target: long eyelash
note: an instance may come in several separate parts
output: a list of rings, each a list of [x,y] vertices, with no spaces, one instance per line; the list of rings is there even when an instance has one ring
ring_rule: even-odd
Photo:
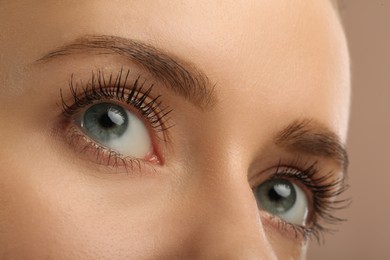
[[[85,85],[81,80],[79,84],[75,84],[73,74],[69,82],[69,87],[73,100],[73,105],[68,105],[65,100],[62,89],[60,89],[61,103],[64,115],[70,117],[77,113],[80,109],[92,104],[97,101],[102,100],[109,100],[114,99],[131,105],[138,110],[141,115],[150,122],[151,127],[155,129],[158,132],[163,132],[171,127],[166,124],[172,111],[167,107],[162,107],[161,94],[149,101],[146,101],[152,91],[154,86],[153,84],[146,88],[144,80],[142,83],[139,76],[132,84],[128,83],[130,71],[124,71],[122,67],[118,74],[115,76],[111,73],[108,78],[104,76],[103,70],[98,70],[97,73],[93,72],[90,80]],[[164,140],[166,140],[166,136],[164,133]]]
[[[324,243],[324,233],[332,233],[338,230],[326,227],[326,225],[334,225],[347,220],[335,216],[332,212],[346,208],[350,205],[351,201],[350,199],[335,200],[335,198],[345,192],[349,187],[345,182],[345,178],[340,178],[335,180],[331,180],[334,175],[333,171],[321,176],[319,174],[318,161],[311,164],[303,170],[298,170],[299,158],[287,164],[282,163],[282,161],[279,162],[276,172],[271,178],[276,178],[293,179],[299,182],[312,193],[313,215],[311,218],[311,225],[308,227],[301,226],[289,223],[279,218],[279,228],[284,229],[292,229],[296,236],[300,233],[306,242],[310,238],[315,238],[319,245]]]

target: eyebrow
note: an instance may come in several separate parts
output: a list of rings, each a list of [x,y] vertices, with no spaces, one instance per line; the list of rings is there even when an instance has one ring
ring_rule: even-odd
[[[313,120],[306,119],[302,120],[295,120],[276,135],[275,142],[278,146],[282,147],[289,151],[303,153],[321,157],[328,158],[336,162],[341,168],[345,175],[347,171],[349,162],[348,155],[345,145],[341,142],[339,137],[333,132],[321,124]]]
[[[205,73],[192,64],[175,57],[151,45],[135,40],[115,36],[103,35],[95,35],[91,36],[85,36],[77,39],[71,43],[60,47],[44,55],[35,62],[40,63],[46,63],[62,57],[78,54],[84,54],[87,52],[94,52],[98,54],[117,54],[124,57],[140,66],[147,71],[175,93],[178,94],[202,110],[209,108],[214,105],[216,98],[213,91],[215,86],[211,86],[210,82]]]

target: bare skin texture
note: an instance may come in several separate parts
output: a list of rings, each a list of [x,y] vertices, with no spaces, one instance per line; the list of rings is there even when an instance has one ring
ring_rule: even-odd
[[[253,191],[276,172],[305,168],[316,162],[317,178],[331,174],[322,184],[342,178],[347,163],[342,144],[346,141],[349,101],[349,61],[345,38],[335,11],[329,1],[296,0],[268,1],[264,0],[204,1],[27,1],[0,1],[0,223],[0,259],[304,259],[309,240],[290,226],[281,224],[281,220],[259,207]],[[137,77],[144,83],[143,94],[153,84],[153,88],[147,97],[149,101],[161,94],[159,110],[165,107],[172,112],[162,120],[165,127],[153,127],[150,121],[132,105],[117,99],[109,100],[136,115],[146,128],[153,147],[149,153],[135,161],[127,156],[110,155],[106,147],[97,148],[74,120],[87,107],[79,108],[76,115],[64,116],[60,88],[66,105],[72,106],[75,102],[69,87],[70,80],[77,87],[76,96],[82,99],[81,86],[88,86],[94,73],[95,79],[104,74],[106,84],[112,74],[112,84],[122,69],[123,93],[128,93]],[[291,175],[288,179],[301,188],[308,201],[307,227],[312,227],[316,214],[313,191]]]

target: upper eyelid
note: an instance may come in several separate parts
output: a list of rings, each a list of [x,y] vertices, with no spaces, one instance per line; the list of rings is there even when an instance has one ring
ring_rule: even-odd
[[[90,80],[85,87],[80,80],[81,85],[77,85],[72,74],[69,86],[72,98],[72,105],[68,105],[63,93],[62,88],[60,89],[63,112],[66,116],[71,117],[78,113],[80,109],[93,104],[97,101],[108,101],[112,99],[131,105],[135,109],[143,116],[142,120],[148,121],[152,128],[153,128],[160,132],[164,132],[164,140],[169,137],[165,130],[171,127],[167,123],[170,119],[169,115],[172,111],[169,106],[162,106],[161,95],[154,97],[151,94],[153,88],[153,84],[149,85],[144,81],[140,80],[140,75],[132,83],[126,84],[130,79],[129,75],[130,73],[128,69],[125,73],[122,67],[115,77],[111,72],[109,77],[104,77],[104,71],[99,69],[97,73],[93,72]],[[112,78],[116,79],[113,82]]]
[[[307,154],[315,157],[316,156],[329,159],[336,163],[342,170],[342,174],[345,176],[347,172],[349,163],[348,154],[344,144],[342,144],[339,137],[333,132],[315,120],[313,119],[298,119],[293,121],[275,135],[274,139],[277,146],[281,147],[285,150],[296,153]]]
[[[298,156],[293,160],[280,159],[279,162],[255,175],[248,179],[248,181],[252,188],[267,180],[274,178],[287,178],[289,179],[293,178],[306,188],[308,190],[317,189],[322,187],[327,189],[327,193],[337,194],[334,197],[345,191],[349,187],[344,176],[337,175],[334,170],[328,169],[320,160],[308,159],[307,161],[299,156]]]
[[[114,54],[122,56],[139,65],[165,84],[162,84],[192,103],[197,107],[202,110],[210,108],[216,103],[216,97],[214,91],[214,87],[211,85],[207,75],[194,65],[167,54],[161,50],[148,44],[135,40],[115,36],[99,35],[87,36],[77,39],[73,42],[48,53],[44,55],[35,62],[37,64],[49,62],[62,57],[89,52],[100,54]]]

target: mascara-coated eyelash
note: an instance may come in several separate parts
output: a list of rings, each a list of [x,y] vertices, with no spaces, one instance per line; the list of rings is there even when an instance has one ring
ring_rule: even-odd
[[[312,238],[316,239],[318,243],[323,242],[324,233],[335,231],[325,226],[327,225],[333,225],[346,220],[337,217],[333,215],[334,211],[348,207],[350,199],[340,200],[335,199],[349,187],[345,183],[344,178],[334,179],[334,173],[330,172],[324,175],[320,174],[317,161],[300,170],[298,159],[287,163],[280,161],[276,169],[264,183],[275,180],[288,181],[306,191],[308,197],[309,211],[307,219],[307,223],[302,225],[290,223],[283,219],[271,213],[267,214],[271,221],[277,228],[283,232],[292,232],[296,237],[300,235],[305,241]]]
[[[102,70],[100,70],[96,73],[92,72],[91,80],[84,86],[81,81],[79,88],[74,82],[73,76],[72,74],[69,86],[73,100],[73,105],[68,106],[62,93],[64,92],[60,88],[61,102],[63,111],[66,116],[73,116],[79,110],[97,101],[104,100],[110,100],[114,99],[131,105],[139,111],[144,117],[150,121],[152,127],[158,131],[163,132],[169,128],[166,124],[169,114],[173,111],[166,107],[162,108],[161,95],[159,95],[148,101],[147,100],[155,85],[150,85],[145,91],[145,81],[141,82],[140,77],[137,77],[130,87],[128,84],[130,70],[124,72],[123,67],[114,79],[112,72],[107,80]]]
[[[140,76],[135,79],[132,84],[129,84],[129,69],[125,72],[121,68],[114,80],[113,73],[106,78],[102,70],[92,74],[91,78],[85,86],[82,82],[75,84],[72,74],[69,87],[72,98],[71,105],[66,102],[61,88],[60,92],[62,108],[69,127],[68,132],[69,143],[74,147],[83,146],[78,150],[84,153],[91,154],[99,164],[106,164],[112,166],[119,166],[119,162],[127,169],[136,162],[138,166],[143,160],[160,164],[159,154],[156,149],[154,140],[157,138],[166,142],[169,116],[171,109],[162,106],[161,95],[152,97],[153,84],[145,89],[145,81],[141,82]],[[141,151],[136,151],[141,145]],[[151,152],[147,152],[150,146]],[[141,141],[145,138],[149,140]],[[144,158],[140,155],[145,154]]]

